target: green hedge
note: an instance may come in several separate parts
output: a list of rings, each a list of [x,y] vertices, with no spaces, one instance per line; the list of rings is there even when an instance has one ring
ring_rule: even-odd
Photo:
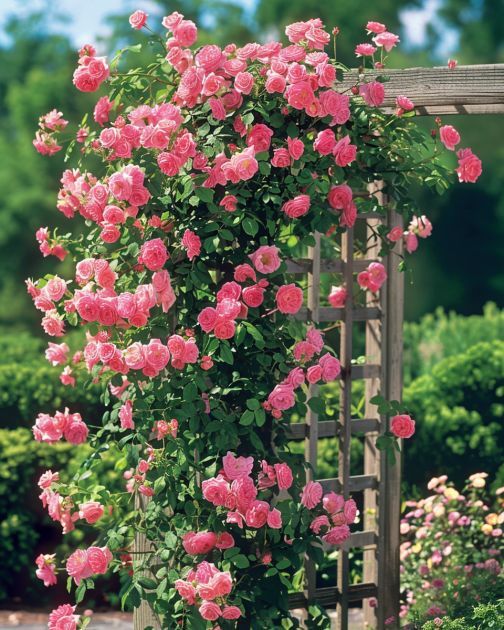
[[[442,624],[433,620],[429,621],[422,625],[422,630],[437,630],[441,627],[444,630],[502,630],[504,627],[504,600],[500,599],[494,604],[483,604],[475,607],[468,614],[463,617],[453,619],[449,617],[442,617]]]
[[[490,472],[504,483],[504,425],[502,421],[504,413],[504,341],[496,340],[492,342],[481,342],[454,356],[446,358],[433,367],[430,374],[419,377],[404,389],[404,402],[417,421],[415,437],[405,443],[405,480],[411,484],[425,485],[429,478],[441,473],[446,474],[457,485],[474,472],[484,470]]]

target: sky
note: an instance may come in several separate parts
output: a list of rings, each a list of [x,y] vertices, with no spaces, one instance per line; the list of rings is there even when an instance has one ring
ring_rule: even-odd
[[[59,11],[70,16],[71,20],[65,28],[74,41],[77,47],[89,42],[93,42],[98,35],[106,35],[108,31],[108,26],[105,20],[106,16],[120,11],[127,12],[140,8],[148,12],[151,5],[150,0],[53,0],[51,4],[54,8],[55,14]],[[407,41],[413,45],[422,44],[425,36],[425,28],[435,13],[438,0],[425,0],[424,7],[420,9],[402,11],[402,17]],[[45,4],[42,0],[36,0],[26,3],[21,0],[0,0],[0,43],[3,39],[1,32],[8,16],[13,13],[21,15]],[[240,4],[251,11],[257,0],[235,0],[235,4]],[[455,42],[449,38],[443,43],[447,54]]]

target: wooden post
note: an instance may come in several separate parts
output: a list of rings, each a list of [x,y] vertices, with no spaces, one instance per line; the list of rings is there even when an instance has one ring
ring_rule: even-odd
[[[152,578],[152,573],[149,567],[151,562],[146,563],[146,556],[152,552],[151,545],[145,534],[141,532],[136,532],[135,538],[133,566],[135,573]],[[144,630],[149,627],[155,630],[160,630],[161,626],[159,619],[154,613],[148,602],[142,600],[140,606],[134,609],[133,622],[134,620],[134,630]],[[135,508],[145,511],[148,502],[147,498],[137,492],[135,503]]]

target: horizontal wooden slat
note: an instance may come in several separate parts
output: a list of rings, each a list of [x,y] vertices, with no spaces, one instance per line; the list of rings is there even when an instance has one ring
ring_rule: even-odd
[[[354,321],[368,321],[381,319],[381,310],[377,307],[357,307],[353,309],[353,317]],[[318,322],[334,322],[343,320],[345,311],[344,309],[329,307],[320,307],[318,315]],[[309,309],[303,307],[296,313],[295,318],[301,321],[305,321],[312,318]]]
[[[311,271],[312,261],[309,259],[296,259],[294,260],[286,260],[287,270],[288,273],[297,274],[306,274]],[[321,273],[343,273],[344,269],[344,262],[339,259],[321,259],[320,268]],[[366,269],[369,265],[371,263],[376,261],[372,259],[354,259],[353,264],[354,272],[358,273]]]
[[[379,423],[377,419],[351,419],[351,428],[352,434],[358,434],[378,431]],[[309,436],[309,425],[302,423],[292,423],[287,429],[287,436],[292,440],[300,440]],[[339,426],[337,421],[318,421],[318,438],[333,437],[337,435]]]
[[[380,365],[370,364],[365,365],[358,365],[352,366],[351,371],[353,379],[380,378],[381,369]]]
[[[349,539],[344,543],[345,547],[351,548],[364,547],[372,546],[377,544],[377,536],[376,531],[361,531],[352,533]]]
[[[382,107],[395,111],[395,97],[399,94],[409,97],[418,108],[417,114],[445,114],[476,113],[481,114],[504,113],[504,64],[489,64],[485,65],[459,66],[451,70],[447,67],[395,69],[386,69],[382,71],[366,71],[366,76],[387,75],[391,80],[385,84],[385,100]],[[338,91],[348,90],[356,83],[358,70],[352,70],[345,74],[342,83],[338,84]]]
[[[375,475],[358,475],[349,477],[349,489],[350,493],[363,491],[365,489],[377,489],[377,479]],[[341,484],[337,478],[332,478],[328,479],[322,479],[318,480],[322,485],[324,492],[331,492],[329,491],[341,492]]]
[[[352,584],[348,590],[348,598],[350,602],[357,602],[372,597],[376,597],[377,591],[377,586],[373,583]],[[341,595],[336,587],[316,588],[315,595],[315,600],[321,605],[325,607],[334,607],[340,599]],[[308,601],[304,592],[289,593],[289,609],[302,608],[307,608]]]

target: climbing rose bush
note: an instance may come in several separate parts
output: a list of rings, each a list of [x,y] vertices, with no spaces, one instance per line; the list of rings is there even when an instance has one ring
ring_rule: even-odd
[[[75,479],[61,478],[58,471],[46,471],[39,480],[42,502],[64,533],[91,523],[100,533],[94,546],[76,549],[65,559],[42,553],[36,560],[37,574],[46,586],[68,578],[69,599],[50,614],[49,629],[75,628],[89,621],[74,611],[97,576],[110,570],[123,573],[122,605],[150,604],[164,628],[271,628],[289,619],[287,595],[304,554],[320,561],[323,548],[343,544],[358,513],[354,500],[306,479],[305,469],[289,451],[287,428],[291,419],[320,408],[322,400],[310,396],[309,385],[329,383],[340,377],[341,366],[318,327],[294,319],[306,305],[306,283],[287,273],[286,261],[314,244],[313,231],[324,233],[336,254],[338,235],[354,225],[358,213],[385,213],[378,194],[365,192],[368,184],[378,181],[405,219],[406,228],[377,227],[384,255],[402,239],[409,254],[433,231],[430,221],[407,195],[414,182],[444,191],[452,175],[441,160],[441,150],[455,151],[461,140],[455,129],[437,123],[430,139],[414,125],[415,104],[405,95],[388,95],[385,66],[399,38],[375,21],[366,25],[371,40],[356,47],[362,69],[350,90],[340,87],[344,67],[324,51],[332,38],[318,18],[286,27],[287,43],[197,46],[197,25],[176,12],[162,19],[163,34],[146,36],[157,49],[147,67],[130,67],[140,46],[122,50],[110,61],[88,44],[80,50],[72,83],[83,92],[102,90],[91,115],[74,130],[56,109],[41,117],[33,146],[43,155],[53,155],[68,143],[66,156],[72,165],[63,172],[56,207],[76,228],[66,235],[42,226],[35,235],[42,255],[74,260],[73,276],[50,275],[26,284],[50,341],[45,355],[69,387],[101,382],[106,411],[101,426],[88,426],[84,413],[41,410],[32,427],[37,441],[91,442],[93,453]],[[327,300],[336,308],[374,298],[388,278],[384,265],[375,261],[355,279],[355,287],[335,286]],[[116,465],[124,473],[124,493],[113,494],[94,477],[94,465],[112,444],[120,455]],[[396,449],[398,437],[411,437],[415,423],[399,405],[376,400],[395,421],[377,446]],[[482,165],[467,147],[458,150],[458,179],[475,182]],[[86,330],[83,348],[71,356],[63,335],[73,326]],[[150,28],[147,14],[139,9],[129,19],[133,29]],[[148,537],[149,552],[134,554],[134,538],[139,531]],[[380,110],[386,96],[397,97],[392,114]]]
[[[402,542],[401,547],[402,583],[405,588],[401,616],[420,621],[433,620],[448,615],[455,617],[465,615],[470,608],[478,603],[493,602],[502,592],[502,581],[504,505],[504,487],[492,492],[487,488],[488,473],[474,473],[460,493],[444,475],[431,479],[428,485],[431,495],[418,501],[407,501],[405,512],[401,521]]]

